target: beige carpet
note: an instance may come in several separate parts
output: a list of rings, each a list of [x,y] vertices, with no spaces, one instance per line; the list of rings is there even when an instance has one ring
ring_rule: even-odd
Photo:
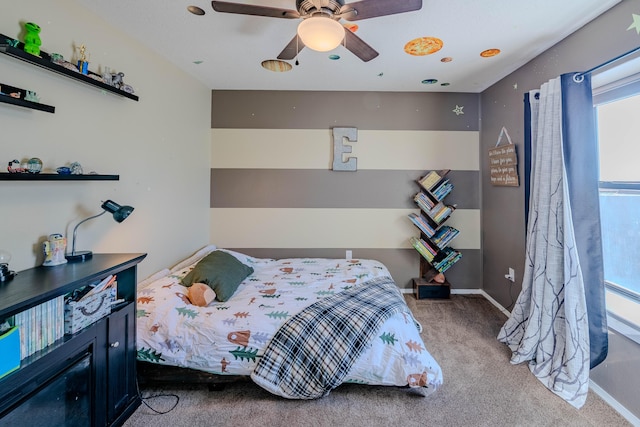
[[[626,426],[630,424],[591,391],[583,408],[577,410],[548,390],[532,375],[526,365],[510,365],[508,348],[495,339],[506,317],[482,296],[455,295],[449,300],[415,300],[414,296],[406,295],[409,306],[424,328],[423,337],[427,348],[443,368],[444,386],[427,398],[408,394],[404,388],[378,387],[348,384],[339,387],[325,398],[312,401],[291,401],[270,394],[249,381],[229,384],[224,391],[211,392],[204,387],[141,389],[142,397],[158,393],[171,393],[180,397],[177,406],[167,414],[158,414],[143,404],[124,425],[129,427],[257,426],[265,427],[288,426],[493,426]],[[175,401],[171,396],[145,400],[150,406],[159,411],[167,411]]]

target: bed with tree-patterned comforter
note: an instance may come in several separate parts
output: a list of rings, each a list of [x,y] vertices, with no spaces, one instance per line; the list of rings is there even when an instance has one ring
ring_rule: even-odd
[[[374,283],[393,282],[387,268],[378,261],[313,258],[270,259],[250,257],[236,252],[216,249],[212,244],[170,270],[164,270],[139,285],[137,300],[137,348],[139,361],[189,368],[221,375],[251,376],[281,327],[322,303],[330,309],[341,293],[355,295],[373,292]],[[442,384],[441,368],[428,351],[420,334],[421,328],[400,296],[397,310],[390,310],[375,322],[362,322],[375,330],[368,330],[353,338],[357,328],[349,336],[356,341],[366,336],[365,344],[355,346],[344,342],[346,334],[338,333],[328,339],[324,338],[324,347],[335,347],[325,344],[335,342],[337,347],[349,347],[340,357],[342,374],[338,381],[373,385],[406,386],[427,396]],[[239,286],[231,298],[224,302],[215,301],[204,307],[191,304],[181,280],[197,265],[198,261],[214,250],[227,252],[254,270]],[[280,369],[278,376],[297,375],[305,370]],[[309,364],[308,355],[298,356],[296,363]],[[309,398],[294,395],[289,396],[266,386],[269,391],[291,398]],[[319,349],[318,360],[329,357]],[[317,322],[313,319],[306,324],[314,327]],[[324,329],[331,334],[331,325]],[[357,346],[358,354],[350,353]],[[262,378],[257,383],[264,387]]]

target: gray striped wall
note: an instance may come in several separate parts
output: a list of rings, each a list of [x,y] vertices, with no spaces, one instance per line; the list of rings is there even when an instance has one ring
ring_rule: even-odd
[[[333,126],[352,126],[360,129],[381,130],[434,130],[475,131],[479,130],[479,94],[468,93],[359,92],[307,91],[212,91],[212,128],[296,129],[326,129]],[[457,106],[463,106],[464,114],[454,115],[451,110]]]
[[[463,253],[463,259],[446,273],[454,289],[481,288],[479,167],[478,162],[478,94],[466,94],[326,92],[212,91],[211,243],[259,257],[323,257],[344,258],[346,249],[352,250],[354,258],[373,258],[385,263],[399,286],[406,289],[411,288],[411,279],[419,274],[419,256],[408,242],[409,237],[418,234],[406,216],[417,211],[412,199],[418,188],[415,181],[429,169],[451,169],[449,176],[456,188],[446,201],[458,206],[449,223],[462,231],[452,245]],[[334,126],[358,127],[358,140],[353,143],[353,156],[358,158],[358,170],[354,172],[331,171],[332,142],[330,129]],[[464,114],[456,115],[452,109],[463,105]]]

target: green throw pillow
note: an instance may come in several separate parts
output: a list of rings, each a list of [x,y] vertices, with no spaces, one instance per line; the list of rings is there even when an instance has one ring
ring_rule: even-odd
[[[242,263],[235,257],[223,251],[214,251],[197,263],[193,270],[186,275],[181,281],[183,285],[189,287],[194,283],[205,283],[215,292],[217,301],[227,301],[235,292],[242,281],[251,274],[253,273],[254,269]]]

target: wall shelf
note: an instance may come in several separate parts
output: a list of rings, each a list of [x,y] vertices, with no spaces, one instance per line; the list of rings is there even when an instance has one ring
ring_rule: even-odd
[[[29,101],[22,99],[13,98],[9,96],[4,95],[0,95],[0,103],[10,104],[31,109],[42,111],[50,113],[55,113],[55,107],[35,102]]]
[[[119,175],[105,175],[89,174],[75,175],[71,174],[67,175],[63,175],[55,173],[0,173],[0,181],[119,181]]]
[[[47,59],[49,55],[41,51],[42,57],[35,56],[25,52],[18,48],[8,45],[0,45],[0,52],[9,56],[64,76],[84,83],[114,94],[138,101],[139,97],[133,94],[129,93],[107,84],[101,81],[75,71],[66,68]],[[0,43],[3,38],[9,38],[0,34]],[[95,73],[90,73],[95,75]]]

